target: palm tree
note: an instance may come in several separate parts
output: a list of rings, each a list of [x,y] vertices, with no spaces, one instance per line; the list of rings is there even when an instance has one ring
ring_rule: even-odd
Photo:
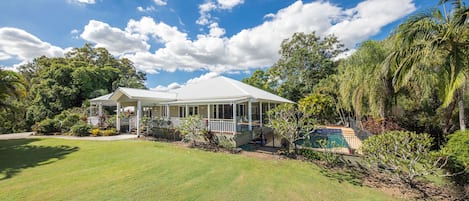
[[[441,96],[443,102],[442,106],[447,107],[454,101],[458,101],[460,130],[465,130],[464,102],[463,101],[464,85],[467,77],[468,67],[468,59],[467,55],[469,46],[469,34],[468,21],[469,9],[463,4],[461,0],[441,0],[438,4],[443,6],[443,10],[437,9],[412,16],[404,23],[400,25],[394,34],[396,39],[395,50],[390,57],[395,63],[397,67],[394,76],[393,83],[396,88],[400,88],[410,80],[415,72],[424,68],[428,68],[435,69],[440,76]],[[453,9],[449,11],[445,8],[448,2],[452,3]]]
[[[17,99],[25,95],[25,86],[24,81],[20,75],[12,71],[0,69],[0,109],[4,109],[10,107],[10,105],[12,98]]]

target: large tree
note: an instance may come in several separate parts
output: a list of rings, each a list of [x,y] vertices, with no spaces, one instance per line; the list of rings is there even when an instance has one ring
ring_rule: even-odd
[[[439,75],[440,95],[443,101],[443,107],[450,106],[453,102],[458,101],[460,130],[465,130],[464,101],[463,103],[464,86],[467,78],[468,66],[469,31],[468,22],[469,9],[465,6],[461,0],[441,0],[442,9],[437,9],[412,16],[404,23],[400,25],[394,35],[397,38],[395,46],[396,49],[392,55],[392,59],[397,65],[394,78],[394,84],[396,88],[399,88],[407,83],[413,76],[416,71],[426,68],[435,69]],[[453,8],[447,11],[446,5],[448,2],[452,2]]]
[[[277,91],[280,95],[293,101],[297,101],[312,92],[315,85],[319,83],[320,80],[336,72],[337,63],[333,60],[341,53],[346,50],[342,47],[344,47],[334,35],[327,36],[322,39],[313,32],[309,34],[303,33],[296,33],[289,39],[284,40],[281,45],[280,56],[279,60],[269,69],[270,80],[279,83]]]
[[[23,78],[18,74],[12,71],[8,70],[4,70],[0,68],[0,109],[4,109],[7,107],[11,106],[11,103],[13,99],[17,99],[25,95],[25,84]]]
[[[104,48],[93,48],[91,45],[87,44],[80,48],[74,48],[63,57],[55,58],[40,57],[35,59],[30,63],[24,65],[19,68],[20,73],[25,77],[30,86],[30,90],[27,97],[28,101],[27,110],[27,119],[29,125],[48,117],[50,118],[64,110],[74,107],[80,107],[85,100],[99,96],[113,91],[118,87],[123,87],[144,88],[145,74],[137,71],[132,62],[126,58],[118,59],[114,57]]]

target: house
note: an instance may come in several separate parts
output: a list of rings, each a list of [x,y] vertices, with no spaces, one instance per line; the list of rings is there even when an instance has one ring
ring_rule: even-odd
[[[151,119],[161,118],[170,122],[171,126],[177,127],[185,117],[192,115],[200,115],[205,121],[207,128],[212,132],[231,135],[240,135],[247,132],[251,136],[254,127],[262,127],[266,122],[267,118],[266,112],[281,103],[294,103],[289,100],[233,79],[221,76],[193,84],[187,85],[178,89],[165,92],[142,89],[124,88],[118,88],[114,93],[101,96],[91,100],[90,112],[95,107],[99,108],[97,116],[90,115],[90,123],[95,124],[99,123],[99,116],[102,116],[102,106],[117,106],[116,126],[119,131],[124,126],[128,126],[128,130],[136,129],[137,135],[141,133],[140,128],[135,125],[140,125],[143,115]],[[122,108],[128,108],[132,107],[133,114],[126,120],[121,119],[121,113],[126,111]]]

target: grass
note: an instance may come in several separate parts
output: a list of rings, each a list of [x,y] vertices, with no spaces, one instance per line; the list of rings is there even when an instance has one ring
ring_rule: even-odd
[[[24,139],[20,140],[0,140],[0,200],[395,200],[374,189],[335,179],[321,173],[321,169],[311,163],[289,160],[263,160],[244,156],[221,153],[214,153],[180,147],[170,144],[145,141],[81,141],[57,139]]]

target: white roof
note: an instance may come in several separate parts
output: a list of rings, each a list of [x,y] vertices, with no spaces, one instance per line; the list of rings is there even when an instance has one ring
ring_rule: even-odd
[[[244,101],[250,99],[256,102],[257,101],[279,103],[294,103],[294,102],[276,95],[236,80],[221,76],[187,85],[175,90],[168,92],[155,91],[144,89],[125,88],[123,87],[118,88],[114,93],[101,96],[91,100],[93,102],[112,101],[113,104],[124,95],[131,100],[144,100],[147,102],[164,102],[177,104],[200,103],[215,103]]]
[[[130,88],[120,87],[108,98],[112,100],[117,100],[123,95],[127,96],[130,99],[151,100],[160,101],[172,101],[176,100],[176,94],[171,92],[167,92],[155,91],[144,89],[140,89]]]
[[[91,103],[100,103],[105,106],[112,106],[116,105],[116,102],[114,100],[110,100],[110,98],[112,94],[112,93],[104,95],[103,95],[90,100]]]
[[[184,86],[184,87],[174,90],[175,93],[177,93],[177,102],[215,102],[218,100],[222,101],[231,100],[254,99],[257,101],[266,101],[280,103],[294,103],[291,101],[281,97],[249,85],[236,80],[221,76],[206,80],[193,84]]]

